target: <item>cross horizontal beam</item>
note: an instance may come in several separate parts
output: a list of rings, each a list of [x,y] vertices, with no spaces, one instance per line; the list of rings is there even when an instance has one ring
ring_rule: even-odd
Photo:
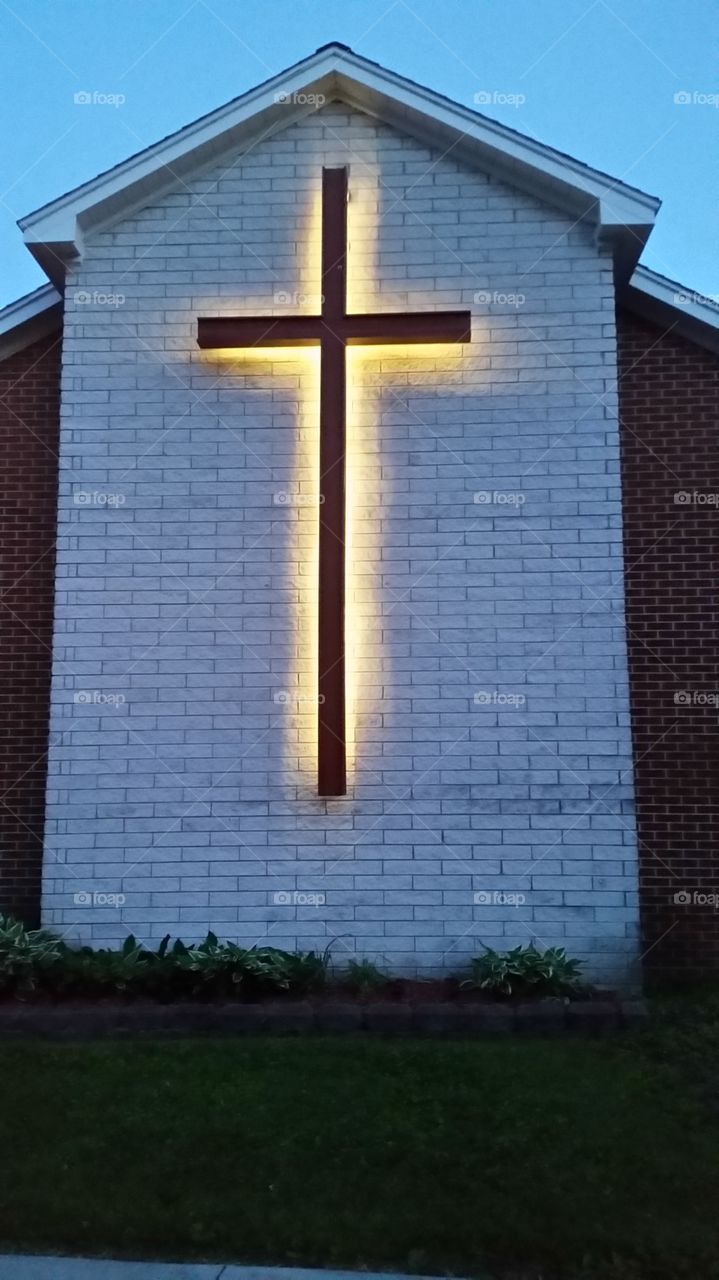
[[[349,346],[413,343],[465,343],[471,340],[471,320],[467,311],[439,311],[424,313],[357,313],[328,320],[320,315],[257,318],[241,317],[201,318],[198,322],[198,346],[203,349],[293,346],[313,346],[333,338]]]

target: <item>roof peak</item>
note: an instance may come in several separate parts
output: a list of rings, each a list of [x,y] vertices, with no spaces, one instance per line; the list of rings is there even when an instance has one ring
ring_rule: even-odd
[[[318,53],[326,51],[330,49],[338,49],[345,52],[354,53],[355,51],[347,44],[337,41],[330,41],[316,48],[315,52]]]

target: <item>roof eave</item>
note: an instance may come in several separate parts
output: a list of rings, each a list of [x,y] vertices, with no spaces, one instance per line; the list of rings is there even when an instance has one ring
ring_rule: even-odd
[[[0,361],[5,359],[60,328],[62,324],[63,305],[61,296],[52,284],[47,284],[13,302],[0,310]]]
[[[618,293],[618,302],[632,312],[669,331],[676,333],[719,356],[719,306],[712,300],[643,266],[638,266],[628,284]]]

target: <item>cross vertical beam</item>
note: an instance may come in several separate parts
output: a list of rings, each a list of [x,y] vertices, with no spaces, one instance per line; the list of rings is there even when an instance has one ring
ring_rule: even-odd
[[[346,352],[344,322],[346,311],[347,169],[322,169],[322,318],[324,322],[321,343],[319,466],[320,470],[318,644],[318,791],[321,796],[338,796],[346,793],[345,629]]]

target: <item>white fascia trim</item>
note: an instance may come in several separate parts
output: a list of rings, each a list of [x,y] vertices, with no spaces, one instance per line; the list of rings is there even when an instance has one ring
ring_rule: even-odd
[[[47,284],[0,309],[0,359],[5,359],[61,325],[62,311],[62,298],[52,284]]]
[[[719,353],[719,297],[708,297],[641,265],[636,268],[627,287],[620,296],[620,301],[631,310],[662,327],[672,330],[713,352]]]
[[[4,335],[19,325],[30,321],[61,302],[61,296],[52,284],[45,284],[32,292],[8,304],[0,310],[0,335]]]
[[[657,273],[640,264],[635,271],[630,283],[632,287],[638,289],[649,297],[663,304],[677,309],[684,315],[719,329],[719,295],[713,296],[704,295]]]
[[[484,149],[496,152],[512,168],[532,170],[589,196],[600,205],[600,224],[634,225],[652,222],[661,203],[659,199],[631,187],[535,140],[419,85],[351,55],[344,55],[343,62],[358,73],[347,78],[381,96],[388,96],[409,111],[422,111],[426,116],[456,132],[466,141],[480,143]]]
[[[296,68],[292,76],[285,72],[162,140],[79,187],[20,219],[17,224],[25,232],[32,232],[32,240],[74,240],[75,219],[82,219],[113,196],[152,177],[157,177],[162,187],[172,180],[172,169],[193,153],[210,144],[220,152],[228,149],[232,141],[225,136],[270,108],[277,108],[277,127],[285,127],[298,113],[295,103],[278,102],[280,91],[290,97],[303,91],[307,86],[307,71],[313,62],[313,82],[331,74],[336,58],[326,55],[320,60],[315,55]]]

